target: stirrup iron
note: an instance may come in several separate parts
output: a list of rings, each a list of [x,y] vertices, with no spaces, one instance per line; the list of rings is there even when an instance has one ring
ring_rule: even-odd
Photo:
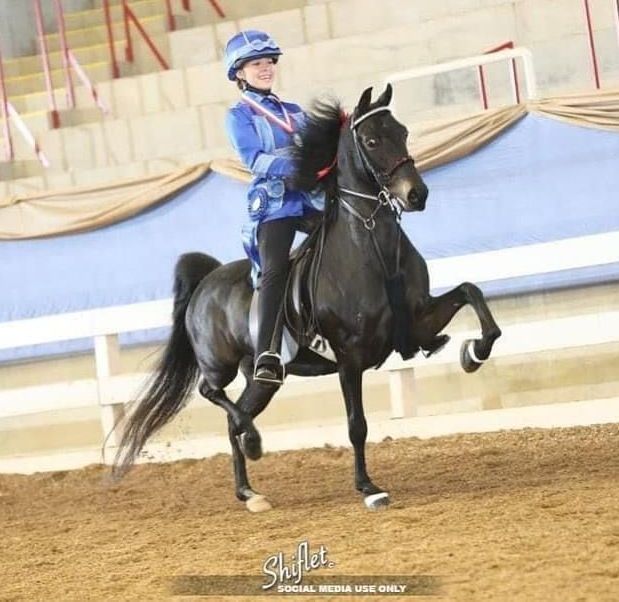
[[[314,338],[309,345],[309,349],[313,352],[333,362],[337,361],[335,354],[330,346],[328,340],[321,336],[317,334]]]
[[[255,363],[254,370],[253,379],[258,382],[262,382],[281,385],[284,383],[285,375],[285,366],[278,352],[265,351],[259,355]],[[268,378],[262,378],[256,374],[259,368],[265,367],[264,368],[272,369],[276,376],[274,379]],[[269,360],[265,365],[261,366],[260,364],[263,359]]]

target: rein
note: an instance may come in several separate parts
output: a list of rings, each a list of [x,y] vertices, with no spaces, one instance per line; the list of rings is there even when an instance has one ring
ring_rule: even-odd
[[[401,210],[394,206],[391,196],[383,191],[376,196],[372,196],[342,188],[339,188],[341,192],[370,200],[377,200],[377,205],[369,217],[364,216],[341,196],[339,198],[341,205],[352,215],[362,223],[364,227],[369,233],[384,274],[387,279],[396,275],[400,272],[401,240],[402,229],[400,225],[401,217]],[[391,208],[391,214],[394,218],[396,227],[396,261],[395,269],[392,275],[390,276],[386,261],[378,240],[375,233],[376,223],[376,218],[380,210],[387,207]]]
[[[364,228],[368,231],[384,275],[390,302],[395,315],[397,311],[393,306],[389,290],[389,284],[399,279],[401,259],[401,242],[402,230],[400,224],[403,205],[399,198],[391,194],[386,185],[389,178],[403,165],[409,162],[414,162],[410,155],[399,158],[391,168],[384,172],[376,170],[363,151],[359,143],[356,128],[366,119],[380,112],[390,111],[388,107],[378,107],[355,119],[350,118],[350,127],[352,131],[354,148],[358,154],[367,173],[376,183],[381,188],[377,195],[370,195],[338,186],[340,193],[376,202],[376,206],[369,216],[365,216],[351,204],[340,194],[337,198],[342,207],[363,224]],[[379,212],[385,208],[391,209],[390,215],[394,217],[394,223],[396,227],[396,258],[394,272],[390,275],[386,260],[375,232]],[[320,337],[324,339],[319,324],[317,314],[316,291],[327,231],[324,215],[323,217],[322,231],[316,257],[311,268],[309,292],[310,298],[310,323]],[[330,173],[337,163],[337,154],[332,163],[316,173],[319,181]],[[342,115],[341,125],[344,125],[346,116]]]
[[[364,167],[373,180],[381,187],[378,195],[371,195],[340,187],[340,192],[363,199],[376,201],[376,206],[370,215],[366,217],[340,195],[338,199],[341,204],[353,217],[362,222],[363,226],[369,233],[386,279],[396,276],[400,270],[400,257],[401,253],[400,244],[402,231],[400,225],[402,209],[402,204],[399,198],[391,194],[383,180],[391,177],[396,170],[413,159],[408,155],[397,160],[392,168],[383,173],[377,171],[367,157],[360,146],[357,134],[357,127],[368,118],[380,112],[390,111],[389,107],[378,107],[364,114],[356,119],[351,119],[350,126],[353,136],[354,147],[359,156]],[[382,208],[391,208],[391,215],[394,216],[397,232],[396,263],[394,273],[390,276],[386,261],[375,232],[377,217]]]

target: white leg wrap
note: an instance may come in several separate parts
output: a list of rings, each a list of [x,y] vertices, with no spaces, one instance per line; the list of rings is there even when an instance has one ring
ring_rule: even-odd
[[[471,339],[468,343],[468,351],[469,355],[473,361],[479,364],[483,364],[486,360],[481,359],[477,357],[475,353],[474,346],[475,341]]]
[[[387,492],[380,492],[382,493],[372,494],[365,497],[364,500],[365,505],[369,508],[373,507],[376,502],[382,499],[390,497]]]

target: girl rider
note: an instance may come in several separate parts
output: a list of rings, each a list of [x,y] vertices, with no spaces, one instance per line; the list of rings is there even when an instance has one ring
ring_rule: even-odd
[[[254,177],[248,192],[249,223],[243,228],[243,244],[252,264],[252,276],[255,287],[259,283],[260,291],[258,307],[259,326],[255,357],[254,380],[281,384],[284,373],[280,355],[281,325],[276,328],[277,316],[282,304],[289,267],[289,253],[297,230],[305,230],[308,219],[324,208],[324,195],[320,193],[313,194],[291,189],[288,183],[294,172],[294,164],[289,155],[290,148],[301,141],[298,134],[306,116],[298,105],[280,100],[272,91],[275,79],[277,62],[282,53],[276,42],[266,33],[255,30],[247,30],[234,35],[226,44],[225,59],[228,79],[236,83],[241,93],[240,101],[227,112],[226,128],[231,141],[241,160],[250,170]]]

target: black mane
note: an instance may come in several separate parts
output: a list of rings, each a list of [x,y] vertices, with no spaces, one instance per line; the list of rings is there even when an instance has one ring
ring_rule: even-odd
[[[318,186],[326,192],[327,198],[331,198],[335,192],[337,171],[335,167],[323,178],[319,180],[318,173],[322,169],[332,165],[337,155],[342,120],[343,110],[338,100],[317,100],[313,102],[304,127],[300,133],[302,145],[293,149],[292,156],[296,165],[296,172],[293,182],[294,187],[301,190],[310,191]]]

